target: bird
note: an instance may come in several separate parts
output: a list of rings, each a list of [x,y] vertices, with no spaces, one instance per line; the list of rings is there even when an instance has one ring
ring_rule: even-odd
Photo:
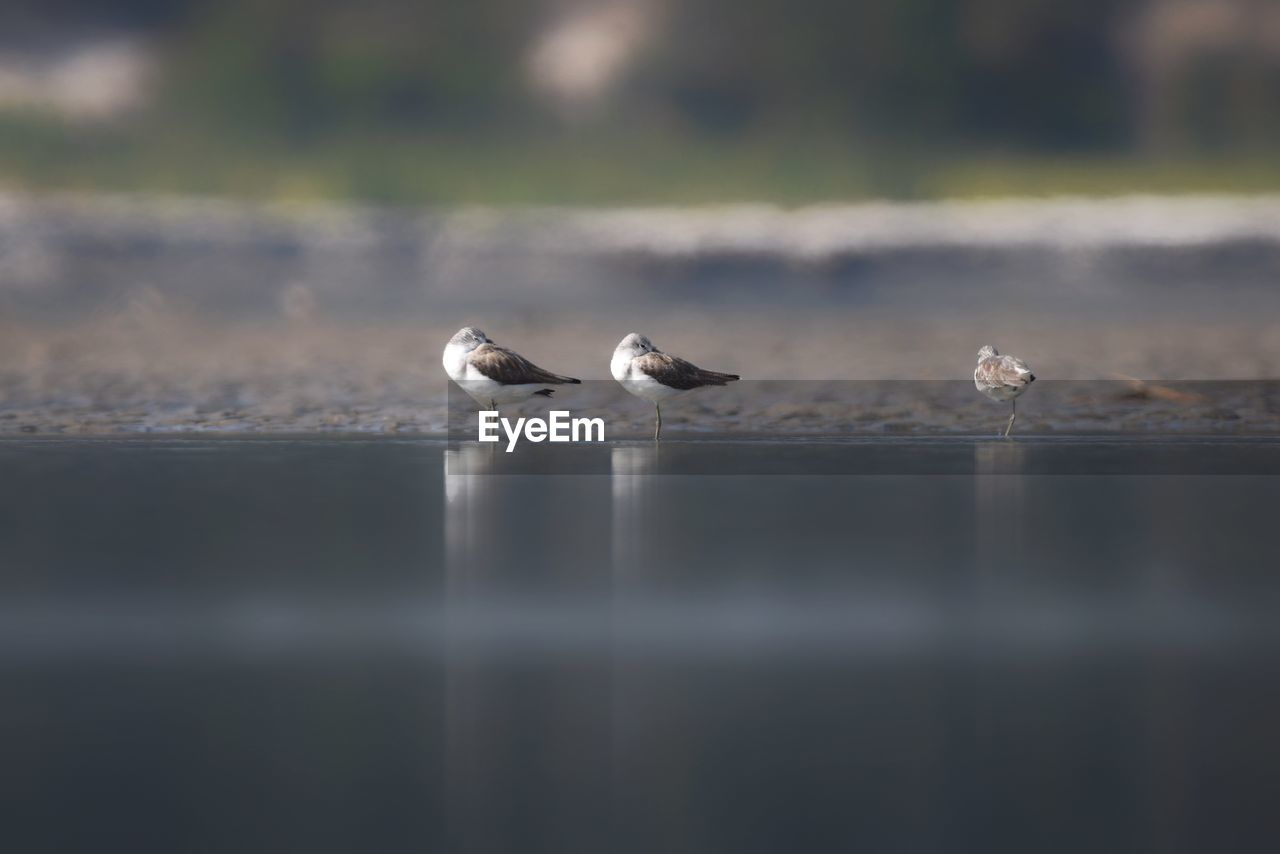
[[[978,351],[974,379],[975,386],[981,392],[994,400],[1011,402],[1013,408],[1003,436],[1008,439],[1012,427],[1016,419],[1016,400],[1036,378],[1028,366],[1022,359],[1009,355],[1000,355],[994,346],[985,345]]]
[[[655,347],[648,338],[637,333],[629,333],[616,347],[610,365],[612,375],[628,392],[654,403],[656,412],[654,441],[660,440],[662,423],[661,401],[703,386],[721,386],[740,379],[740,375],[704,370],[683,359],[663,352]]]
[[[582,383],[579,379],[556,374],[539,367],[512,350],[496,344],[477,327],[466,326],[453,335],[443,351],[443,365],[448,376],[481,405],[496,410],[498,404],[521,401],[536,396],[551,397],[554,390],[546,386]]]

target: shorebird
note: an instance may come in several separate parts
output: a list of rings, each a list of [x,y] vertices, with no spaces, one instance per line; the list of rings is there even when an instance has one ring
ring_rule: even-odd
[[[1024,361],[1014,356],[1002,355],[991,345],[985,345],[978,351],[977,364],[974,374],[974,382],[977,389],[992,399],[999,401],[1010,401],[1013,407],[1004,435],[1007,439],[1016,418],[1016,400],[1036,378]]]
[[[539,367],[512,350],[495,344],[480,330],[474,327],[464,327],[453,336],[444,349],[443,365],[449,377],[482,406],[488,405],[490,409],[496,409],[498,404],[524,400],[536,395],[551,397],[554,391],[547,385],[580,384],[579,379],[555,374]]]
[[[660,405],[663,400],[703,386],[721,386],[740,379],[739,375],[704,370],[683,359],[661,352],[643,335],[631,333],[622,340],[615,350],[610,365],[612,375],[628,392],[654,403],[656,412],[655,441],[660,439],[662,422]]]

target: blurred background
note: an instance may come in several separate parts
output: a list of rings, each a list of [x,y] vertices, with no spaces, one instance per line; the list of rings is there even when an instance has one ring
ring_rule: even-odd
[[[1266,0],[880,0],[854,3],[768,0],[537,0],[306,2],[299,0],[53,0],[13,0],[0,12],[0,167],[8,187],[140,190],[278,198],[349,198],[408,203],[824,201],[865,197],[925,198],[993,193],[1262,190],[1280,185],[1280,9]]]
[[[759,378],[962,378],[982,342],[1020,353],[1050,377],[1264,378],[1276,374],[1280,333],[1275,323],[1280,171],[1280,7],[1268,0],[804,0],[476,0],[469,2],[213,0],[13,0],[0,9],[0,399],[6,431],[291,427],[438,430],[444,386],[435,357],[450,333],[468,322],[561,372],[601,378],[613,344],[634,329],[672,350]],[[838,343],[822,370],[797,368],[796,340],[781,319]]]

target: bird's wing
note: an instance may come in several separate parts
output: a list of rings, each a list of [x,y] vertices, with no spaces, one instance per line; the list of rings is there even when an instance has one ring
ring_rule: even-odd
[[[1035,379],[1029,367],[1022,359],[1012,356],[1001,356],[1002,375],[1010,385],[1026,385]]]
[[[495,344],[486,343],[472,351],[469,357],[469,363],[484,376],[503,385],[580,383],[578,379],[557,375],[539,367],[512,350]]]
[[[975,371],[975,382],[987,388],[1012,387],[1022,387],[1033,381],[1034,377],[1025,362],[1013,356],[995,356],[985,359],[979,363]]]
[[[664,353],[654,351],[633,359],[633,367],[662,384],[675,389],[686,390],[713,385],[722,386],[739,379],[737,375],[704,370],[683,359]]]

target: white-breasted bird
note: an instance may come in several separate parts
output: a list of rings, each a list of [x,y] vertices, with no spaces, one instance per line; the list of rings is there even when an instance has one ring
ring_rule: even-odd
[[[1000,355],[994,346],[986,345],[978,351],[977,364],[974,373],[974,382],[977,389],[984,394],[994,400],[1011,402],[1013,408],[1004,435],[1007,439],[1016,418],[1016,398],[1022,394],[1036,378],[1024,361],[1016,357],[1008,355]]]
[[[496,409],[498,404],[521,401],[536,395],[551,397],[554,390],[546,386],[581,383],[579,379],[555,374],[539,367],[512,350],[495,344],[477,327],[464,327],[451,338],[443,351],[443,365],[448,376],[482,406],[488,405],[490,409]]]
[[[739,375],[705,370],[681,358],[667,354],[657,349],[647,337],[636,333],[625,336],[615,349],[610,365],[612,375],[628,392],[654,403],[656,412],[655,439],[659,441],[662,423],[660,406],[662,401],[697,388],[708,386],[721,386],[740,379]]]

